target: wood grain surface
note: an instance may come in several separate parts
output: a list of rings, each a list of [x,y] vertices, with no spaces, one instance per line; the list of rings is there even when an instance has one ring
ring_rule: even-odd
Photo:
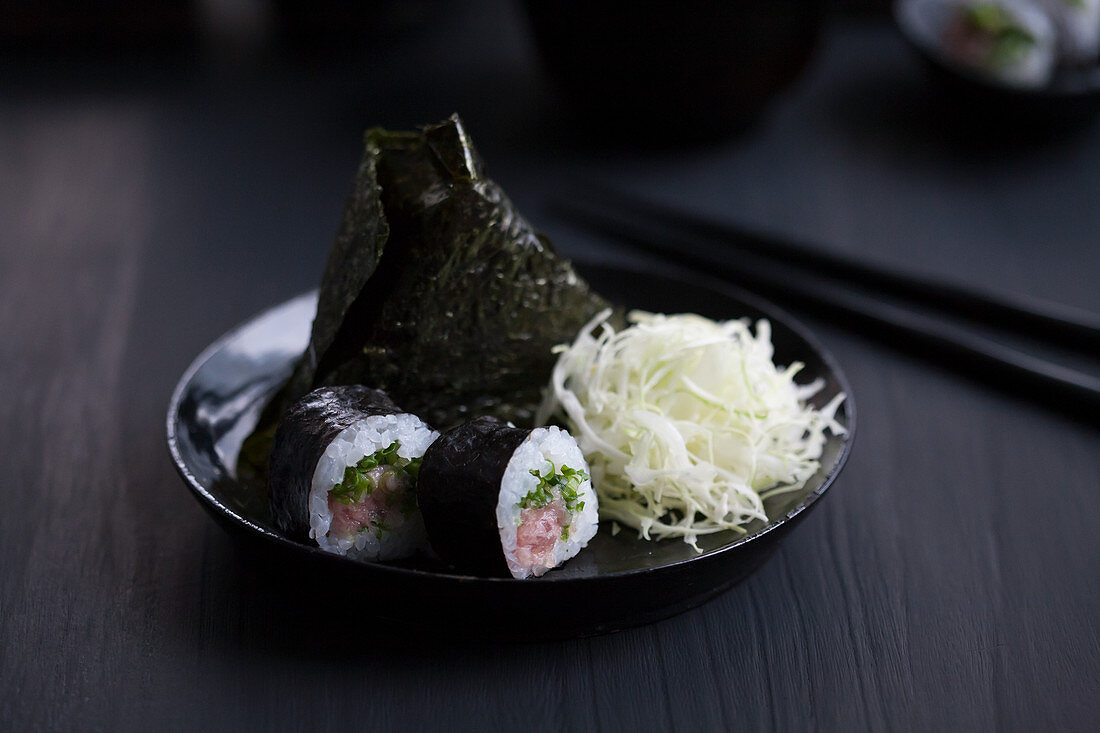
[[[755,576],[699,609],[647,627],[566,643],[485,645],[400,638],[365,614],[357,628],[333,628],[322,606],[279,584],[278,569],[241,553],[195,503],[175,474],[164,446],[164,413],[173,383],[196,354],[229,326],[316,283],[359,153],[359,134],[368,124],[411,125],[461,111],[493,174],[564,253],[612,260],[626,255],[546,217],[543,203],[578,177],[593,178],[873,261],[1100,310],[1100,123],[998,139],[954,128],[924,71],[886,25],[834,23],[809,73],[757,127],[725,143],[661,153],[593,149],[567,130],[544,91],[521,22],[509,3],[477,3],[447,19],[449,27],[406,36],[363,68],[313,70],[280,62],[182,73],[105,65],[80,71],[7,59],[0,68],[0,481],[0,730],[435,730],[1095,730],[1100,723],[1100,437],[1096,422],[1064,417],[802,315],[838,358],[853,384],[862,423],[850,464],[822,505]]]

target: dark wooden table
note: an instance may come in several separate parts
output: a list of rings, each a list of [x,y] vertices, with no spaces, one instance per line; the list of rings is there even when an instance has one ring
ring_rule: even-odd
[[[839,22],[831,28],[811,70],[759,125],[737,139],[675,153],[595,152],[558,128],[512,5],[453,12],[443,27],[405,35],[362,68],[219,59],[189,71],[5,60],[0,91],[0,455],[3,459],[0,585],[0,729],[567,729],[1088,730],[1100,724],[1100,438],[1094,421],[1070,419],[803,315],[851,376],[860,412],[860,432],[850,464],[823,504],[757,574],[701,608],[647,627],[565,643],[486,645],[409,640],[408,651],[372,654],[370,640],[390,632],[366,616],[360,629],[330,628],[308,599],[292,601],[209,520],[176,477],[164,446],[164,411],[174,381],[205,344],[252,313],[315,285],[359,152],[359,134],[368,124],[411,125],[462,112],[494,175],[565,253],[613,260],[624,254],[551,218],[543,203],[577,176],[614,183],[719,216],[817,242],[823,250],[1100,310],[1100,123],[1000,142],[954,129],[923,69],[885,24]]]

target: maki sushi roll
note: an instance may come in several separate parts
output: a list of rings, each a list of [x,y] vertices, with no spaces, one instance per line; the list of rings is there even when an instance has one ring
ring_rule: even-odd
[[[1039,0],[1039,5],[1048,12],[1057,31],[1062,59],[1069,64],[1088,64],[1095,63],[1100,52],[1100,0]]]
[[[305,542],[312,540],[323,550],[357,559],[382,560],[402,558],[427,548],[423,522],[416,504],[416,484],[422,455],[439,435],[414,415],[404,413],[382,391],[360,386],[342,386],[317,389],[291,405],[281,420],[275,433],[270,462],[269,482],[273,517],[278,528],[292,539]]]
[[[598,527],[598,502],[582,452],[569,432],[553,426],[526,431],[483,416],[443,434],[425,453],[416,492],[433,550],[452,565],[471,572],[509,575],[521,579],[540,575],[574,557],[595,534]]]
[[[940,61],[961,71],[1004,85],[1021,88],[1041,88],[1049,83],[1058,61],[1056,32],[1046,13],[1026,0],[900,0],[897,9],[898,21],[918,44]]]

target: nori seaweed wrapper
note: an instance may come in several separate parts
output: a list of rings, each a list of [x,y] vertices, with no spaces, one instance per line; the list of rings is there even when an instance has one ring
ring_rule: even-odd
[[[553,345],[573,341],[579,329],[607,305],[521,216],[498,185],[485,176],[482,162],[457,115],[417,132],[389,132],[376,127],[365,134],[365,150],[340,228],[325,268],[309,345],[285,387],[267,405],[254,434],[245,442],[239,463],[244,479],[263,478],[273,428],[288,404],[319,385],[366,384],[382,389],[428,423],[445,428],[477,415],[488,415],[530,426],[554,364]]]
[[[337,238],[327,263],[309,346],[291,380],[288,390],[300,393],[321,385],[360,383],[384,389],[408,409],[433,424],[451,426],[472,415],[488,414],[529,425],[553,366],[552,346],[573,340],[580,328],[606,304],[520,215],[499,186],[485,176],[482,162],[457,115],[447,120],[414,133],[370,129],[365,136],[366,151]]]
[[[425,452],[418,477],[417,498],[433,550],[445,561],[461,570],[510,577],[503,552],[496,514],[503,475],[514,452],[530,434],[532,430],[510,427],[492,417],[480,417],[442,434]]]
[[[291,539],[304,542],[309,539],[309,515],[308,500],[313,476],[318,463],[328,446],[339,433],[362,419],[376,415],[393,415],[404,413],[383,391],[360,386],[341,386],[315,390],[291,405],[283,416],[275,433],[270,459],[269,485],[272,514],[277,528]]]

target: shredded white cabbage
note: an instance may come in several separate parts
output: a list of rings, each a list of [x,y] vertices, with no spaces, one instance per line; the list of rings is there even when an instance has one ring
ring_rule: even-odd
[[[601,517],[636,529],[647,539],[678,537],[698,549],[697,536],[727,530],[745,531],[742,526],[754,519],[766,519],[762,499],[778,493],[801,489],[818,468],[827,430],[840,435],[846,431],[833,417],[845,395],[839,394],[819,411],[805,402],[824,386],[820,380],[801,386],[793,381],[803,364],[780,368],[774,364],[770,322],[758,320],[754,337],[747,320],[716,322],[695,314],[665,315],[633,311],[627,317],[633,325],[616,333],[608,322],[610,308],[585,325],[573,344],[555,347],[559,355],[538,420],[541,425],[555,413],[564,416],[588,461],[599,498]]]

